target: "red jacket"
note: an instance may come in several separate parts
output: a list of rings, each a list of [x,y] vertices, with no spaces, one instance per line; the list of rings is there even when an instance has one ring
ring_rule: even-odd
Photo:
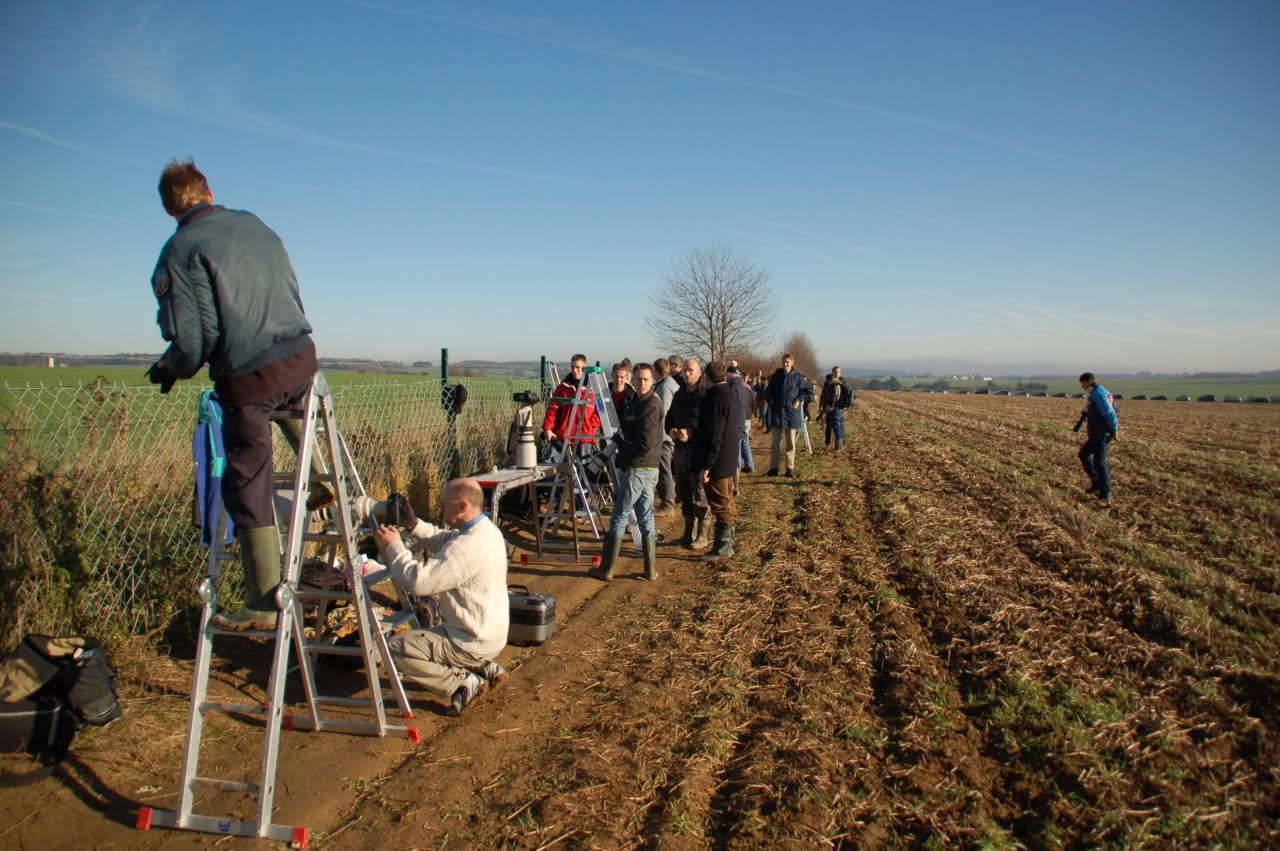
[[[584,386],[580,392],[573,382],[566,379],[559,384],[552,395],[557,398],[569,399],[580,393],[578,397],[586,400],[589,404],[582,406],[572,436],[580,441],[593,440],[600,430],[599,416],[595,404],[595,396]],[[551,430],[557,439],[562,441],[566,439],[570,417],[574,408],[573,404],[566,402],[549,401],[543,423],[543,431]]]

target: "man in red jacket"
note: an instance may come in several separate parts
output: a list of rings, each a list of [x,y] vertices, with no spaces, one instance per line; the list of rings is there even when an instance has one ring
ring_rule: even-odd
[[[571,369],[554,391],[552,399],[548,403],[542,427],[545,440],[563,443],[567,440],[576,443],[593,442],[600,429],[599,417],[594,403],[595,397],[587,388],[583,379],[587,361],[584,354],[575,354],[571,360]],[[569,433],[570,421],[575,406],[569,401],[554,401],[558,399],[566,400],[580,398],[590,403],[582,406],[573,426],[572,434]]]

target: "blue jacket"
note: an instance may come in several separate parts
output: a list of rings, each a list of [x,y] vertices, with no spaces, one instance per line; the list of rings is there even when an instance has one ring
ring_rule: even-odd
[[[793,406],[798,401],[802,403],[813,401],[812,389],[807,379],[797,369],[787,372],[779,367],[770,378],[765,394],[768,407],[768,428],[798,429],[804,426],[803,408]]]
[[[1087,428],[1088,435],[1093,436],[1107,435],[1114,437],[1118,430],[1118,415],[1113,405],[1111,395],[1102,385],[1097,384],[1089,394],[1086,406]]]
[[[201,394],[198,404],[197,423],[192,444],[196,486],[196,524],[201,528],[201,545],[208,549],[213,543],[214,529],[222,502],[222,481],[226,464],[226,455],[222,431],[223,412],[216,393],[212,391],[206,391]],[[235,523],[227,513],[224,546],[229,545],[235,535]]]

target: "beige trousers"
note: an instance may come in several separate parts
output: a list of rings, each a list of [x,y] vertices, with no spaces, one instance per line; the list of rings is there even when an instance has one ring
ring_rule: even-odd
[[[795,456],[797,433],[797,429],[775,428],[770,428],[771,442],[770,469],[778,469],[782,472],[795,469]],[[779,467],[779,455],[784,453],[786,462],[785,466]]]
[[[448,701],[461,685],[467,672],[478,671],[487,660],[474,655],[456,646],[441,627],[398,632],[387,640],[397,668],[403,679],[416,683],[438,698]]]

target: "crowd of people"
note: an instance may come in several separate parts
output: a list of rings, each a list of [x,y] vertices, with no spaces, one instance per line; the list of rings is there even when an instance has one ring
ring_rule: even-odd
[[[230,631],[271,630],[277,627],[282,558],[273,507],[271,414],[300,405],[317,371],[316,353],[293,269],[281,239],[253,214],[217,206],[206,179],[191,160],[174,161],[163,170],[158,189],[164,210],[177,221],[175,232],[165,243],[151,278],[161,335],[169,345],[147,374],[165,392],[206,365],[224,412],[225,467],[220,494],[239,541],[245,579],[244,605],[214,617],[215,626]],[[657,580],[655,516],[681,512],[684,526],[677,545],[705,552],[704,561],[717,562],[733,556],[739,477],[756,471],[749,436],[754,417],[771,437],[768,476],[796,477],[796,441],[816,395],[827,447],[843,448],[845,415],[855,396],[836,366],[818,393],[788,352],[772,375],[744,376],[736,363],[674,355],[635,365],[628,358],[613,366],[609,391],[618,417],[616,490],[599,566],[589,575],[610,582],[632,513],[640,526],[645,580]],[[383,561],[408,592],[437,598],[440,624],[395,634],[388,643],[401,675],[447,703],[449,713],[460,714],[485,689],[507,676],[496,660],[508,634],[507,554],[503,535],[484,511],[484,494],[477,480],[459,477],[444,487],[443,528],[418,519],[403,497],[381,502],[357,499],[358,518],[384,521],[373,535]],[[585,392],[586,355],[576,354],[548,403],[541,433],[548,448],[597,446],[601,430],[596,406],[571,403]],[[1109,393],[1087,372],[1079,380],[1089,399],[1080,421],[1088,423],[1088,439],[1079,454],[1093,493],[1106,502],[1112,493],[1106,454],[1119,426]],[[276,420],[296,450],[302,435],[297,419]],[[333,499],[332,491],[318,485],[307,503],[312,510]],[[313,458],[313,472],[324,475],[324,465]],[[400,530],[384,523],[393,516]]]

